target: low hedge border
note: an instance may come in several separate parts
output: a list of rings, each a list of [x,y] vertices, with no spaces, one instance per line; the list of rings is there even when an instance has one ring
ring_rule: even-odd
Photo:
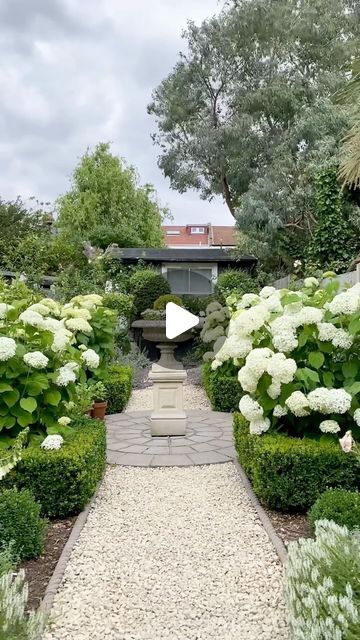
[[[360,529],[360,492],[348,491],[340,489],[331,489],[322,494],[311,508],[309,512],[309,522],[312,530],[314,533],[317,520],[332,520],[340,526],[346,526],[349,530]]]
[[[131,367],[119,364],[109,365],[106,373],[106,377],[104,383],[106,390],[106,395],[108,403],[107,410],[107,414],[121,413],[127,404],[131,394],[133,381],[133,372]]]
[[[213,371],[209,362],[202,365],[201,372],[201,381],[203,386],[210,401],[212,409],[216,411],[229,412],[233,412],[238,411],[239,403],[242,393],[241,387],[236,376],[227,376],[221,373],[221,368]]]
[[[85,506],[93,495],[105,469],[106,455],[106,430],[104,422],[85,417],[76,422],[73,427],[73,435],[59,450],[47,451],[41,449],[38,442],[31,443],[24,451],[21,459],[15,468],[4,479],[0,485],[15,486],[19,489],[28,488],[41,505],[43,514],[52,518],[60,518],[79,513]]]
[[[344,454],[337,443],[293,438],[283,434],[266,434],[262,436],[250,435],[247,421],[237,412],[234,416],[234,429],[235,445],[240,463],[251,481],[255,493],[266,506],[282,511],[304,511],[310,508],[321,494],[329,488],[340,488],[348,490],[357,490],[360,485],[360,472],[358,464],[353,456]]]

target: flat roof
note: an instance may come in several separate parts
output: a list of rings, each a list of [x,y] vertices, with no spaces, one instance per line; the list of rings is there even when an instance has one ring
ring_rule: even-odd
[[[257,261],[256,257],[247,255],[238,257],[233,255],[233,249],[215,248],[160,248],[156,249],[152,248],[120,248],[111,250],[111,255],[117,257],[125,262],[136,262],[140,260],[147,262],[212,262],[238,264],[244,266],[251,267],[256,265]]]

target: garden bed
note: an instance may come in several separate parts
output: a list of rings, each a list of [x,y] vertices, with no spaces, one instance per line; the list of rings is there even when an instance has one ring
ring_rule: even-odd
[[[289,542],[295,541],[301,538],[307,538],[312,537],[307,514],[299,513],[288,514],[275,511],[263,506],[263,507],[271,522],[277,534],[282,540],[286,547],[288,546]]]
[[[64,547],[71,533],[73,527],[76,520],[76,515],[62,520],[57,519],[49,522],[46,533],[44,551],[38,558],[26,561],[21,566],[25,571],[29,589],[28,610],[36,609],[40,604],[45,594],[46,589],[51,578]]]

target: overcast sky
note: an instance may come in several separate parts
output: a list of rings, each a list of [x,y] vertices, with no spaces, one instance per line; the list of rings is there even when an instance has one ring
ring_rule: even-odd
[[[154,120],[145,112],[151,92],[172,68],[183,45],[181,35],[188,18],[198,22],[219,10],[218,0],[0,0],[0,168],[0,197],[12,199],[19,195],[25,199],[31,196],[52,201],[67,188],[71,171],[86,148],[100,141],[113,141],[113,150],[138,168],[142,182],[153,182],[163,205],[168,205],[177,223],[212,221],[219,224],[232,224],[232,219],[221,199],[211,203],[203,202],[196,193],[179,194],[171,189],[157,166],[157,150],[152,144],[150,134],[155,128]]]

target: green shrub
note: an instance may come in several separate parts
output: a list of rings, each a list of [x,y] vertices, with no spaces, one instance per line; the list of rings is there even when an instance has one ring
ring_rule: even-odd
[[[205,314],[206,309],[209,304],[215,300],[215,296],[213,295],[202,297],[201,296],[197,297],[185,295],[183,298],[183,306],[189,311],[195,315]]]
[[[164,277],[158,272],[153,269],[142,269],[133,273],[130,279],[129,285],[131,293],[134,295],[134,307],[136,315],[139,316],[144,311],[151,308],[156,300],[159,296],[171,293],[170,285]]]
[[[357,640],[360,636],[360,539],[358,534],[348,531],[346,527],[340,527],[331,521],[321,520],[316,523],[316,540],[304,539],[290,543],[288,557],[286,565],[284,594],[288,609],[291,638],[295,640],[315,639],[320,640]]]
[[[134,302],[133,300],[133,296],[128,294],[117,292],[112,293],[106,293],[103,297],[103,305],[115,311],[116,311],[118,317],[126,318],[129,322],[133,309]]]
[[[226,372],[221,371],[222,367],[212,372],[210,363],[206,363],[202,365],[201,374],[201,381],[210,401],[213,410],[217,411],[230,412],[237,411],[239,407],[239,403],[242,392],[237,377],[233,375],[226,375]]]
[[[132,390],[133,372],[130,366],[126,366],[118,364],[115,364],[108,367],[106,371],[104,382],[106,390],[106,395],[108,403],[107,412],[108,414],[112,414],[120,412],[125,408],[129,399]]]
[[[258,289],[258,282],[251,274],[246,271],[239,269],[226,269],[218,275],[217,281],[215,285],[215,293],[220,302],[224,305],[228,295],[235,292],[242,296],[245,293],[257,293]]]
[[[166,308],[167,303],[172,302],[177,305],[183,307],[184,305],[182,300],[179,296],[172,294],[168,294],[160,296],[155,302],[154,301],[153,308],[155,310],[165,310]]]
[[[332,520],[341,526],[346,526],[349,530],[357,528],[360,528],[360,494],[356,492],[347,491],[339,489],[333,489],[326,492],[320,496],[311,508],[309,512],[309,519],[312,529],[315,530],[315,521],[324,519],[328,520]]]
[[[40,511],[41,507],[35,500],[32,494],[29,490],[23,490],[19,491],[15,488],[9,488],[0,492],[0,542],[1,548],[5,548],[11,544],[12,552],[15,558],[20,561],[39,556],[43,550],[46,521],[40,517]]]
[[[308,510],[323,492],[330,488],[339,488],[356,491],[360,485],[360,478],[358,465],[354,457],[345,455],[336,442],[294,438],[278,433],[271,433],[260,436],[249,434],[248,422],[239,414],[234,415],[234,425],[235,444],[239,459],[245,471],[251,479],[255,493],[263,503],[270,507],[281,511]]]
[[[89,501],[102,477],[105,466],[106,440],[106,429],[104,423],[84,416],[74,424],[72,433],[60,449],[49,451],[41,449],[38,441],[32,441],[28,447],[23,451],[23,455],[16,468],[8,474],[2,482],[8,486],[14,485],[21,489],[26,488],[31,490],[37,501],[41,504],[43,514],[50,517],[65,517],[71,514],[79,513]]]

